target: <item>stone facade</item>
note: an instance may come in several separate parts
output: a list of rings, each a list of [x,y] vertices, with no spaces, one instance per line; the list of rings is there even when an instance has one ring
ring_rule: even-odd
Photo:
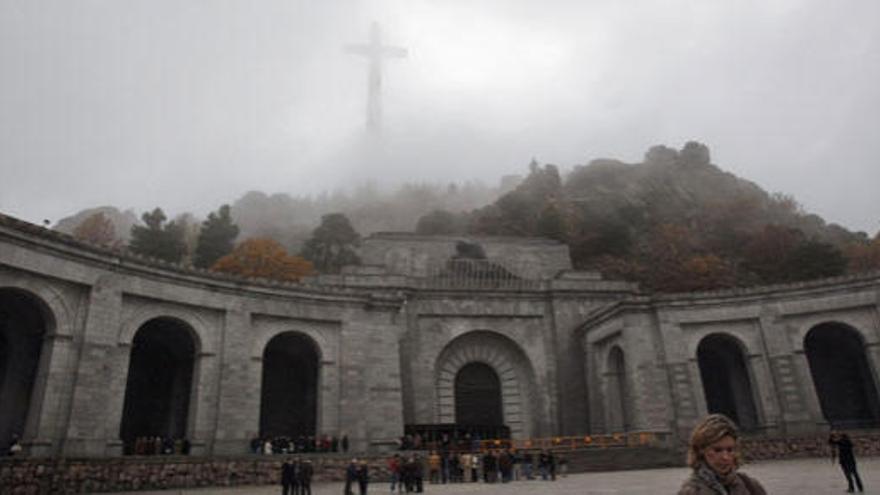
[[[295,334],[312,343],[318,356],[315,431],[333,435],[347,434],[355,451],[387,449],[403,432],[404,425],[455,422],[456,373],[469,362],[487,363],[499,377],[504,421],[516,438],[648,430],[683,436],[718,397],[707,395],[699,358],[709,337],[722,337],[716,351],[733,341],[734,376],[752,404],[742,417],[753,421],[753,432],[772,436],[822,433],[829,423],[810,371],[811,350],[805,348],[814,329],[832,324],[832,331],[854,335],[868,368],[861,385],[871,390],[864,409],[873,415],[880,351],[880,274],[738,291],[655,296],[640,292],[634,284],[602,280],[594,274],[572,272],[564,245],[546,240],[470,239],[483,245],[488,259],[515,274],[517,284],[500,284],[482,275],[473,280],[433,278],[431,269],[455,253],[455,239],[384,233],[367,239],[363,252],[368,265],[336,276],[319,276],[294,285],[226,277],[83,245],[64,235],[0,215],[0,305],[15,306],[22,297],[39,313],[41,347],[22,425],[10,421],[7,433],[18,426],[30,456],[109,457],[121,455],[129,368],[142,330],[159,321],[185,331],[195,348],[188,397],[174,399],[185,409],[183,429],[196,455],[238,455],[247,451],[250,439],[260,433],[264,361],[269,344],[279,335]],[[20,316],[17,325],[25,327],[30,317]]]

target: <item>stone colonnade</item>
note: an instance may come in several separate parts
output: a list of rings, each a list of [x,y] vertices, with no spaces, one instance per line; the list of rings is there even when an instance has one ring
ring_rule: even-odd
[[[30,455],[114,456],[130,450],[138,434],[186,435],[194,454],[241,454],[258,434],[286,432],[348,436],[355,450],[391,448],[406,426],[457,423],[468,404],[489,404],[516,439],[624,431],[687,432],[700,416],[710,411],[726,411],[750,431],[771,434],[813,433],[833,425],[874,427],[880,420],[877,380],[880,359],[880,274],[734,292],[646,296],[631,285],[563,271],[554,278],[534,280],[526,287],[436,287],[425,277],[384,274],[376,269],[319,278],[298,285],[225,278],[93,248],[54,233],[0,216],[0,435],[20,434]],[[481,370],[475,376],[495,402],[473,402],[460,386],[462,370]],[[288,389],[310,396],[304,401],[289,400],[277,391]]]
[[[880,426],[880,402],[878,398],[880,363],[880,291],[876,275],[859,279],[839,279],[794,285],[772,291],[760,290],[642,298],[628,298],[594,313],[581,327],[586,379],[595,392],[590,398],[590,430],[600,432],[668,429],[685,436],[698,418],[710,412],[721,412],[735,419],[745,431],[755,434],[787,435],[827,431],[829,427],[848,428],[872,428]]]

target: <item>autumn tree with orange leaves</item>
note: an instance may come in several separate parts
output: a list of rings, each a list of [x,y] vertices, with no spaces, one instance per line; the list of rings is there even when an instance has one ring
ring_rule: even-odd
[[[302,257],[289,255],[281,244],[269,238],[251,238],[242,242],[229,254],[219,259],[209,270],[234,274],[246,277],[255,277],[291,281],[297,281],[303,277],[311,275],[314,271],[312,264]]]

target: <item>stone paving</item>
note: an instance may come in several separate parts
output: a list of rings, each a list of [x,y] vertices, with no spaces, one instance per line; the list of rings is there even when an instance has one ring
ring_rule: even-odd
[[[555,482],[523,481],[506,484],[484,484],[426,485],[425,493],[429,495],[487,494],[502,493],[512,495],[524,495],[537,493],[567,495],[644,495],[675,494],[688,473],[686,468],[661,469],[591,473],[570,475]],[[771,495],[817,495],[841,493],[845,492],[846,484],[838,465],[832,463],[827,459],[802,459],[797,460],[755,462],[744,467],[743,471],[758,479]],[[266,486],[262,487],[219,488],[138,492],[124,492],[142,495],[168,495],[175,494],[198,495],[275,495],[281,492],[280,487]],[[859,459],[859,471],[868,493],[880,494],[880,458]],[[343,483],[321,483],[313,486],[313,495],[343,495]],[[388,494],[389,484],[383,483],[371,483],[369,492],[375,495]]]

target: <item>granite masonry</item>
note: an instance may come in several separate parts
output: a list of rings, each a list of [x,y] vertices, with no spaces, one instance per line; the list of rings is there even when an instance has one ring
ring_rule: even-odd
[[[291,284],[220,276],[82,244],[67,236],[5,216],[0,218],[0,444],[18,433],[30,458],[116,458],[131,447],[125,442],[160,426],[164,434],[189,438],[193,457],[247,454],[252,437],[285,431],[287,418],[296,417],[298,431],[349,437],[353,451],[376,452],[390,448],[408,425],[453,423],[469,412],[461,380],[465,368],[492,383],[503,423],[517,439],[623,432],[655,432],[681,439],[700,416],[711,410],[729,413],[751,434],[765,438],[818,438],[832,425],[872,428],[880,419],[876,377],[880,366],[880,273],[790,285],[707,293],[650,295],[633,285],[571,270],[565,245],[542,239],[468,238],[485,256],[462,258],[461,238],[375,233],[361,246],[364,266]],[[308,400],[292,403],[278,390],[295,390]],[[300,378],[289,378],[287,363]]]

